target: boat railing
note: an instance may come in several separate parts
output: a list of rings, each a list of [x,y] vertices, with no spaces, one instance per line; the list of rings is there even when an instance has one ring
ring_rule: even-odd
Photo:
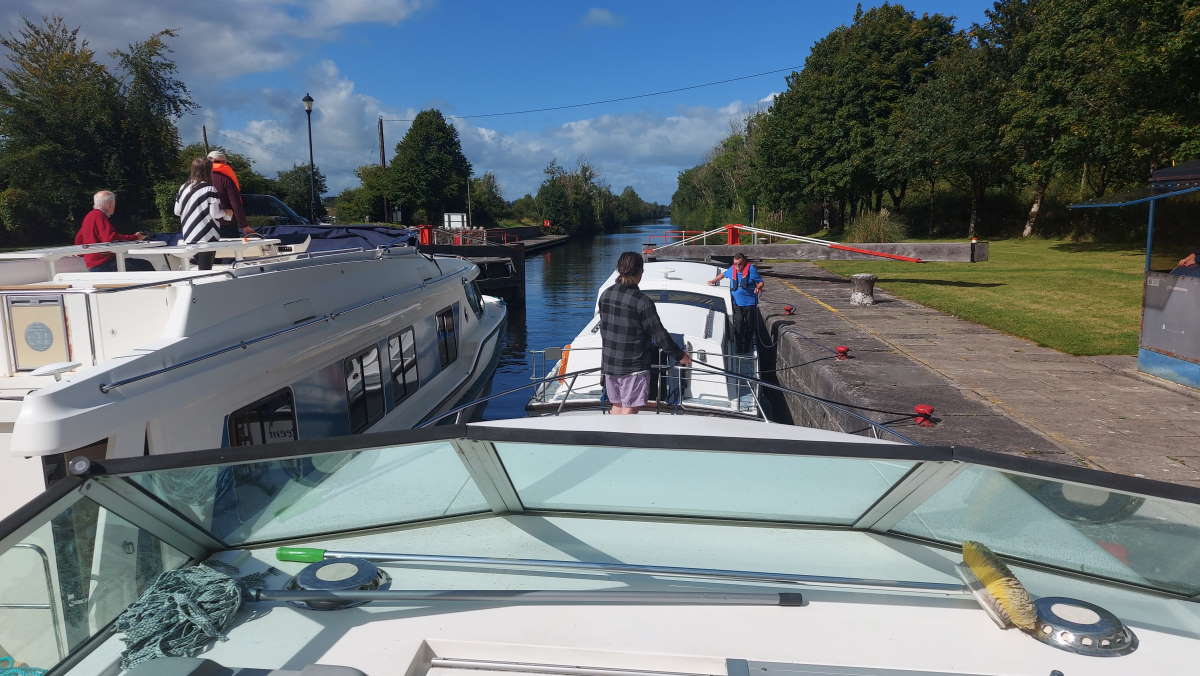
[[[764,388],[779,392],[784,396],[793,396],[821,405],[864,424],[874,438],[880,439],[887,435],[905,444],[921,445],[914,440],[883,423],[871,419],[855,411],[849,406],[798,390],[764,380],[755,376],[748,376],[694,361],[691,367],[653,365],[652,369],[659,373],[656,377],[669,384],[671,379],[682,379],[685,372],[694,372],[716,374],[744,381],[754,393],[759,412],[763,410],[757,389]],[[595,367],[550,376],[532,380],[528,383],[467,402],[441,413],[434,414],[421,422],[414,429],[427,428],[453,416],[455,424],[465,424],[470,413],[485,403],[520,392],[541,387],[550,382],[566,383],[567,391],[555,410],[554,415],[562,414],[580,376],[599,376],[602,369]],[[656,404],[656,413],[673,415],[687,412],[681,405],[664,403],[660,397]],[[600,402],[589,407],[604,412],[609,406]],[[572,406],[572,410],[579,410],[578,406]]]
[[[754,410],[761,412],[762,407],[757,389],[750,382],[737,378],[731,378],[723,373],[706,373],[702,371],[693,371],[667,382],[662,375],[672,365],[663,361],[660,365],[658,386],[668,385],[676,392],[682,392],[685,383],[704,383],[726,385],[729,389],[729,398],[740,403],[744,397],[749,396],[754,405]],[[604,349],[600,347],[584,347],[576,348],[566,346],[530,350],[530,380],[537,380],[539,376],[549,373],[549,369],[557,369],[560,373],[565,371],[566,360],[571,352],[594,352]],[[702,365],[707,365],[709,359],[716,359],[734,373],[755,378],[761,376],[758,367],[758,358],[757,354],[712,352],[707,350],[690,348],[684,350]],[[575,388],[564,388],[565,382],[561,375],[535,390],[531,398],[535,402],[540,404],[551,403],[560,397],[564,400],[569,399]]]

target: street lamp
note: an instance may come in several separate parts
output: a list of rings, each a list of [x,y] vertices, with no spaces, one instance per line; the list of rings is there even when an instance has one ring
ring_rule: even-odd
[[[315,170],[313,155],[312,135],[311,116],[314,100],[307,92],[302,100],[306,112],[308,131],[308,139],[310,159],[310,223],[317,224],[316,211]]]

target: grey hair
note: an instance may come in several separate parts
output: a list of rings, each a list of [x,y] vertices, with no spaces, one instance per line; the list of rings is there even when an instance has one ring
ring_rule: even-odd
[[[207,154],[207,158],[212,161],[217,161],[226,162],[226,156],[223,151],[219,150],[212,150]]]
[[[107,190],[102,190],[95,193],[93,197],[93,207],[97,209],[116,203],[116,195],[114,192]]]

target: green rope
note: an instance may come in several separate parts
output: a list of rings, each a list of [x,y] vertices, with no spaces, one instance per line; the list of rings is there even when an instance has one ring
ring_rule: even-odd
[[[121,659],[121,667],[125,670],[145,661],[165,656],[195,657],[216,640],[227,640],[224,631],[230,624],[241,605],[242,593],[239,582],[226,574],[202,565],[162,572],[145,592],[117,618],[116,629],[124,634],[122,639],[126,646]]]

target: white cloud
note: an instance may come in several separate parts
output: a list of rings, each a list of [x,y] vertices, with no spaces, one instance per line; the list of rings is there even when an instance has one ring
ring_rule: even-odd
[[[180,38],[172,42],[181,77],[190,84],[202,109],[179,122],[184,142],[200,141],[202,124],[207,126],[210,141],[251,156],[259,170],[268,175],[308,161],[305,116],[298,100],[302,89],[231,89],[225,81],[248,73],[277,71],[291,64],[315,42],[338,39],[348,26],[363,23],[398,23],[434,0],[225,0],[218,4],[163,0],[125,0],[119,12],[112,9],[110,0],[73,0],[67,20],[78,25],[101,56],[166,25],[180,28]],[[553,157],[567,168],[586,157],[616,191],[631,184],[647,199],[669,200],[678,171],[700,162],[713,145],[729,132],[731,123],[769,102],[773,94],[751,104],[735,101],[720,107],[681,108],[668,115],[642,113],[599,115],[543,129],[504,132],[463,120],[456,121],[465,151],[478,173],[494,171],[510,199],[535,190],[543,179],[542,169]],[[354,168],[378,161],[377,117],[412,119],[417,109],[392,109],[373,96],[360,92],[332,61],[322,61],[308,70],[302,87],[317,99],[313,117],[314,155],[334,193],[357,184]],[[0,33],[17,28],[22,15],[33,17],[62,12],[60,0],[7,0],[0,22]],[[592,8],[582,19],[589,26],[616,26],[624,20],[605,8]],[[408,126],[388,123],[385,128],[387,158]],[[230,124],[230,117],[249,121]]]
[[[758,103],[764,105],[769,105],[773,103],[775,99],[779,96],[781,92],[772,92],[764,97],[758,100]]]
[[[81,26],[81,33],[103,58],[112,50],[149,36],[153,32],[167,27],[178,28],[181,38],[170,43],[185,82],[217,82],[244,74],[275,71],[294,62],[303,51],[305,41],[331,41],[342,37],[343,28],[360,23],[399,23],[433,0],[224,0],[215,3],[180,0],[124,0],[117,10],[110,0],[73,0],[67,9],[60,0],[6,0],[0,26],[6,32],[19,28],[22,17],[63,15],[69,24]]]
[[[624,21],[623,18],[604,8],[590,8],[585,14],[581,21],[582,25],[596,27],[616,27],[622,25]]]

